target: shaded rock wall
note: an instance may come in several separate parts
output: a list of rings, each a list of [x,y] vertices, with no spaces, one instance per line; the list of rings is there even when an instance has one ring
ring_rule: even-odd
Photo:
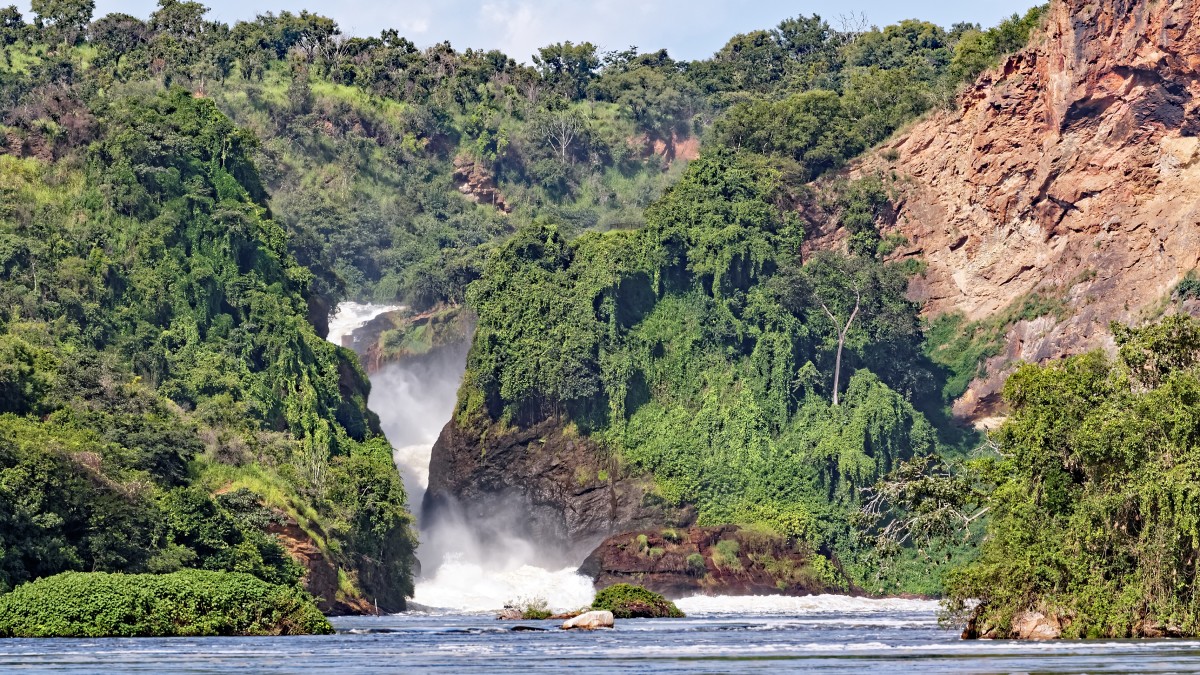
[[[539,562],[544,566],[576,564],[604,538],[621,531],[664,525],[688,526],[695,518],[691,510],[669,507],[653,496],[648,478],[629,474],[595,442],[578,436],[553,419],[524,429],[506,428],[499,424],[483,426],[450,422],[444,429],[432,451],[429,485],[422,506],[422,530],[435,529],[440,518],[460,518],[474,526],[474,533],[486,546],[490,536],[515,536],[536,544],[545,555]]]
[[[849,582],[826,559],[803,544],[775,535],[729,526],[716,527],[664,528],[625,533],[608,538],[585,559],[579,572],[593,578],[596,588],[601,589],[619,583],[635,584],[674,599],[700,594],[715,595],[760,595],[781,594],[799,596],[829,593],[846,593],[850,588]]]

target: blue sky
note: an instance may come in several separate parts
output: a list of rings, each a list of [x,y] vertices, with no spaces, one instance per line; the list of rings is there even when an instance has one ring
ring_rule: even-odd
[[[816,13],[837,24],[837,16],[863,13],[871,24],[882,26],[906,18],[921,18],[947,26],[963,20],[990,26],[1015,12],[1023,12],[1037,3],[1033,0],[912,0],[905,2],[882,0],[807,0],[788,2],[777,0],[593,0],[586,2],[563,0],[412,0],[396,2],[374,2],[366,0],[341,0],[334,3],[311,0],[208,0],[212,17],[230,23],[268,11],[308,9],[336,19],[345,34],[374,35],[384,28],[395,28],[422,47],[447,39],[457,48],[498,48],[526,63],[539,46],[563,40],[590,41],[607,50],[637,45],[644,51],[666,47],[674,57],[692,59],[708,57],[736,33],[773,26],[786,17]],[[156,0],[97,0],[96,17],[116,10],[145,18],[156,7]]]

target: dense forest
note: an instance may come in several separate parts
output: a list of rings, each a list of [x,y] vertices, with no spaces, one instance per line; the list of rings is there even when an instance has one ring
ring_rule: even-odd
[[[412,589],[416,541],[402,485],[368,402],[369,385],[353,354],[323,341],[330,310],[342,299],[403,303],[421,309],[466,304],[480,317],[455,422],[480,429],[530,426],[550,418],[596,441],[630,470],[652,476],[659,499],[694,506],[701,524],[751,524],[801,541],[830,558],[855,586],[871,593],[940,593],[945,572],[952,601],[983,599],[986,619],[1000,626],[1033,603],[1075,603],[1079,634],[1127,635],[1121,616],[1165,615],[1193,633],[1195,611],[1170,589],[1194,569],[1194,546],[1175,541],[1193,498],[1176,462],[1132,451],[1163,437],[1184,457],[1192,448],[1196,342],[1191,322],[1115,331],[1122,348],[1116,363],[1095,355],[1017,372],[1006,391],[1014,418],[989,442],[953,422],[946,408],[976,374],[1000,326],[924,320],[905,291],[923,263],[889,256],[898,244],[878,230],[899,177],[890,171],[849,180],[838,170],[932,108],[953,108],[964,85],[1038,34],[1043,6],[991,28],[906,21],[882,28],[841,26],[804,16],[733,38],[709,60],[678,62],[665,51],[599,51],[593,44],[549,43],[526,66],[511,55],[439,44],[422,49],[392,29],[373,37],[346,37],[332,20],[309,12],[268,14],[230,26],[210,19],[200,3],[162,0],[151,17],[95,16],[91,0],[36,0],[28,20],[15,6],[0,11],[0,589],[67,570],[169,573],[188,568],[245,572],[272,583],[294,586],[303,574],[279,533],[300,531],[337,571],[325,601],[401,608]],[[836,250],[814,251],[810,235],[823,223],[848,233]],[[1146,522],[1114,505],[1140,500],[1161,516]],[[1034,297],[999,322],[1046,311]],[[1082,570],[1101,568],[1102,590]]]

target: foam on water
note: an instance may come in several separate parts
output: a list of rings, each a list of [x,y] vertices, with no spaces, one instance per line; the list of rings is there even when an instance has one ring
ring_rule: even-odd
[[[759,615],[768,616],[791,615],[877,613],[913,612],[929,615],[935,614],[939,606],[938,601],[922,600],[860,598],[837,595],[822,595],[799,597],[774,595],[770,596],[694,596],[676,601],[677,606],[687,614],[716,616],[727,615]]]
[[[509,603],[538,598],[546,600],[553,611],[575,610],[590,605],[594,595],[591,579],[578,574],[574,568],[552,571],[526,564],[507,569],[493,569],[473,562],[447,561],[440,566],[432,577],[417,580],[413,602],[429,608],[450,609],[467,612],[491,612],[502,608]]]

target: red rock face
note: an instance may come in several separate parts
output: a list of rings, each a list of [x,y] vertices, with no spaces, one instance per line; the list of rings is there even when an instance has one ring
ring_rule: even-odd
[[[1107,326],[1113,320],[1137,323],[1161,314],[1171,290],[1200,261],[1200,0],[1055,0],[1044,31],[1031,46],[979,80],[960,98],[961,110],[934,114],[863,162],[855,172],[895,174],[901,187],[894,220],[884,230],[902,233],[910,243],[896,255],[923,257],[929,272],[910,289],[931,315],[960,310],[971,320],[992,316],[1034,290],[1065,301],[1069,316],[1020,322],[1009,331],[1006,350],[989,364],[990,377],[975,382],[955,408],[961,416],[976,419],[997,413],[998,390],[1016,360],[1043,360],[1110,345]]]

